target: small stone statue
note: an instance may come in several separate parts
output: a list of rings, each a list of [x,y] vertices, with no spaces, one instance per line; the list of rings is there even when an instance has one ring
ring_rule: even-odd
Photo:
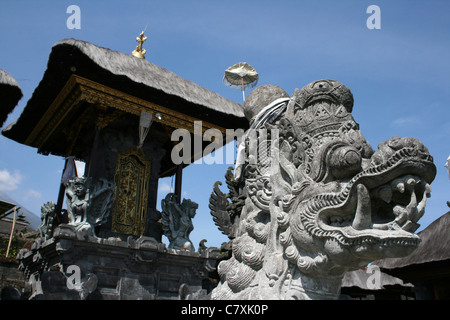
[[[70,225],[74,225],[77,231],[86,231],[93,234],[94,232],[93,228],[106,222],[106,219],[111,210],[113,191],[113,184],[101,178],[96,184],[92,184],[91,179],[83,177],[81,178],[76,177],[68,182],[66,190],[67,201],[68,223]]]
[[[194,218],[198,204],[188,199],[184,199],[180,205],[176,199],[176,197],[173,193],[169,193],[162,201],[162,217],[161,217],[163,232],[170,242],[169,247],[171,249],[191,251],[195,251],[194,246],[188,237],[194,228],[192,222],[192,218]]]
[[[39,227],[40,236],[44,238],[46,240],[52,237],[53,236],[53,232],[54,226],[56,204],[53,202],[46,202],[41,208],[41,224]]]

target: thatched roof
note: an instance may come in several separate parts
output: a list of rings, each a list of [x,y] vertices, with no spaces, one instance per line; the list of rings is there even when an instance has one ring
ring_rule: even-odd
[[[4,215],[10,213],[8,212],[16,206],[16,205],[12,203],[4,201],[0,199],[0,218],[4,216]]]
[[[37,229],[41,223],[41,219],[35,214],[30,211],[22,205],[1,191],[0,192],[0,203],[7,204],[8,208],[12,208],[15,206],[17,206],[21,208],[19,210],[21,215],[24,215],[25,218],[28,222],[32,228]],[[13,215],[11,212],[8,216],[8,217],[12,217]]]
[[[411,255],[401,258],[392,258],[375,261],[374,263],[383,269],[396,269],[408,266],[422,264],[432,262],[438,262],[450,259],[450,212],[448,212],[429,225],[426,229],[418,233],[421,239],[421,242],[416,250]]]
[[[21,90],[16,80],[7,72],[1,69],[0,70],[0,127],[2,127],[8,116],[10,112],[12,112],[15,107],[23,95]]]
[[[247,128],[248,124],[244,116],[241,105],[225,98],[216,93],[204,88],[146,60],[137,58],[131,55],[96,46],[88,42],[72,39],[65,39],[57,43],[52,47],[47,68],[42,79],[18,120],[14,123],[3,129],[3,135],[23,144],[34,126],[36,119],[40,119],[72,74],[80,76],[136,97],[174,110],[225,128]]]

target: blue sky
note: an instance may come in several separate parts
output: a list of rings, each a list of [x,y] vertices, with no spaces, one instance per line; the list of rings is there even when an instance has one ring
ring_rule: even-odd
[[[0,5],[0,67],[13,75],[23,90],[24,96],[4,125],[17,119],[41,79],[46,67],[52,45],[63,38],[74,38],[129,54],[136,47],[135,38],[146,25],[148,39],[145,45],[148,60],[225,97],[240,103],[242,98],[241,92],[225,86],[221,81],[225,68],[243,60],[252,65],[260,74],[259,84],[273,84],[281,86],[290,94],[312,81],[324,78],[335,79],[352,89],[355,101],[353,114],[363,134],[376,151],[378,143],[395,136],[412,136],[421,140],[429,149],[434,158],[438,171],[432,186],[433,191],[428,203],[421,230],[447,211],[446,201],[450,199],[450,182],[444,165],[449,154],[450,120],[450,94],[448,76],[450,69],[450,20],[448,16],[450,4],[449,0],[406,0],[384,1],[379,0],[265,1],[234,0],[220,1],[154,1],[150,0],[112,1],[47,1],[1,0]],[[41,205],[48,200],[56,201],[63,162],[62,158],[37,154],[36,149],[22,145],[0,136],[0,189],[32,211],[39,214]],[[223,181],[227,165],[193,165],[185,169],[183,177],[183,195],[199,203],[191,238],[196,248],[200,239],[207,238],[207,245],[216,246],[227,240],[213,224],[208,207],[208,202],[213,183],[218,180]],[[67,7],[74,4],[81,8],[81,30],[66,28]],[[381,29],[369,30],[365,23],[370,16],[366,11],[370,5],[378,5],[381,10]],[[170,191],[171,178],[160,181],[160,198]]]

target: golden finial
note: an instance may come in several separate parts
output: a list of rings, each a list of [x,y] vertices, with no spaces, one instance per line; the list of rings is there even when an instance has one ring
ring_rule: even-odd
[[[144,31],[142,31],[138,37],[136,39],[138,43],[138,45],[134,51],[133,49],[132,55],[141,59],[145,59],[145,56],[146,50],[142,48],[143,43],[148,39],[146,38],[148,37],[144,36]]]

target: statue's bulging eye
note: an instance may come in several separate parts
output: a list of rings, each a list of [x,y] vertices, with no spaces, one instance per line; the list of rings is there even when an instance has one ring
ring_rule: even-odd
[[[362,158],[360,153],[357,149],[352,146],[342,146],[335,149],[328,155],[327,160],[328,164],[332,171],[333,176],[339,179],[350,177],[361,170],[361,166]]]

